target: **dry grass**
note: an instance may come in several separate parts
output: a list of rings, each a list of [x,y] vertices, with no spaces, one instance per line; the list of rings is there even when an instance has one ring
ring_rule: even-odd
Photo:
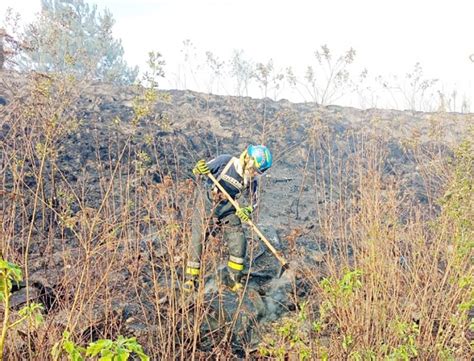
[[[25,328],[14,332],[7,342],[6,358],[11,359],[50,359],[52,346],[62,338],[63,331],[68,330],[75,342],[82,345],[99,338],[115,338],[118,334],[135,335],[152,359],[231,358],[232,322],[212,335],[200,335],[200,324],[207,322],[208,304],[201,289],[192,308],[187,306],[177,290],[182,277],[193,203],[193,182],[170,178],[165,164],[157,164],[154,169],[163,179],[158,185],[151,182],[149,161],[134,138],[133,128],[125,143],[111,136],[109,144],[101,144],[109,158],[97,153],[95,162],[87,165],[97,169],[99,190],[91,189],[91,173],[77,174],[74,182],[58,160],[64,139],[78,130],[74,106],[86,84],[78,84],[69,78],[34,77],[21,84],[8,107],[0,110],[1,125],[9,128],[1,142],[0,177],[1,226],[0,245],[2,257],[22,266],[27,283],[43,271],[45,288],[40,298],[46,305],[45,323],[38,329]],[[388,359],[469,359],[473,349],[469,346],[467,313],[473,304],[472,222],[474,218],[472,183],[472,146],[457,156],[458,163],[449,164],[439,152],[418,148],[411,149],[419,163],[428,198],[428,203],[419,204],[403,190],[399,178],[384,174],[386,144],[382,138],[369,136],[359,139],[357,152],[346,160],[329,151],[332,138],[319,127],[312,135],[303,172],[317,194],[327,194],[327,202],[313,201],[317,216],[314,238],[325,241],[324,282],[321,282],[321,267],[306,264],[302,272],[309,285],[309,296],[299,301],[300,314],[281,321],[270,337],[274,343],[261,343],[268,354],[286,357],[368,360]],[[204,268],[211,271],[216,269],[225,251],[210,241],[205,251]],[[453,195],[441,207],[437,203],[442,185],[448,187]],[[290,247],[294,253],[298,234],[295,230]],[[160,160],[160,149],[151,147],[155,153],[147,155]],[[263,357],[263,353],[253,351],[252,358]],[[203,351],[203,339],[212,344]],[[424,167],[430,161],[438,167]],[[169,154],[170,158],[178,159],[178,154]],[[297,325],[298,331],[287,325]]]
[[[402,191],[401,179],[385,174],[387,144],[383,138],[371,137],[359,141],[355,157],[343,163],[341,154],[329,155],[329,179],[340,186],[327,185],[325,167],[319,166],[314,179],[314,187],[319,193],[328,192],[329,202],[316,203],[319,225],[317,238],[326,244],[324,280],[321,282],[321,269],[308,265],[304,276],[311,281],[311,295],[303,306],[304,316],[280,323],[279,343],[270,347],[268,341],[265,350],[276,356],[281,347],[300,358],[370,360],[386,359],[465,360],[472,358],[472,322],[467,315],[474,307],[473,250],[474,231],[472,220],[474,215],[473,178],[473,150],[472,135],[468,137],[457,153],[454,162],[449,163],[445,155],[417,147],[413,148],[427,192],[427,201],[423,203],[416,202],[416,197]],[[316,149],[330,149],[323,136],[316,140]],[[285,334],[291,324],[296,324],[304,332]],[[437,169],[424,168],[430,162],[443,166]],[[428,182],[436,182],[444,187],[430,187]],[[325,159],[321,152],[315,159]],[[446,189],[449,196],[440,197]]]

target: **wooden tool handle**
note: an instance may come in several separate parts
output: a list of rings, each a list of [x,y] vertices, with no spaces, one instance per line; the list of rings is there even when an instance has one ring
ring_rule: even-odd
[[[278,260],[283,266],[287,266],[288,262],[283,258],[270,242],[262,233],[254,223],[249,219],[247,222],[253,229]],[[228,200],[234,206],[236,210],[239,210],[240,208],[239,204],[234,200],[217,180],[211,173],[207,173],[208,176],[218,188],[226,197]]]

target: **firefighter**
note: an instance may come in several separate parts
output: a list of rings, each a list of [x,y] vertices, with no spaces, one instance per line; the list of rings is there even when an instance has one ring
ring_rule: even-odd
[[[192,222],[192,234],[189,248],[186,272],[186,279],[183,285],[183,291],[190,293],[197,289],[201,268],[201,258],[203,245],[213,227],[218,227],[222,229],[224,238],[227,242],[229,251],[227,266],[220,272],[219,281],[237,293],[243,286],[241,282],[247,243],[241,222],[247,222],[257,205],[258,197],[258,177],[272,166],[272,155],[265,145],[249,145],[238,158],[228,154],[221,155],[209,161],[199,160],[192,171],[197,176],[211,173],[235,201],[243,195],[248,197],[250,204],[240,208],[237,212],[234,207],[209,179],[205,182],[205,186],[195,190],[195,205]]]

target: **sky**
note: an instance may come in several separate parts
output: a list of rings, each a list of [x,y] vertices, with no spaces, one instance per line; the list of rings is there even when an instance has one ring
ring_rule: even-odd
[[[165,58],[167,78],[163,85],[168,87],[179,86],[176,79],[183,62],[183,40],[190,39],[196,49],[196,65],[204,58],[205,51],[210,51],[223,60],[230,59],[233,49],[242,49],[247,56],[257,62],[266,63],[271,57],[277,69],[291,66],[302,74],[307,66],[314,62],[314,51],[325,43],[336,53],[341,53],[352,47],[357,53],[354,67],[367,68],[371,75],[402,76],[413,69],[414,63],[421,63],[426,78],[439,78],[447,89],[456,88],[469,97],[474,97],[474,63],[469,58],[474,52],[474,23],[472,19],[474,4],[473,0],[453,0],[449,1],[429,0],[312,0],[238,0],[90,0],[89,3],[96,3],[100,9],[109,8],[116,21],[114,32],[115,36],[122,39],[126,60],[131,64],[144,66],[149,51],[159,51]],[[20,13],[25,20],[31,20],[40,7],[40,0],[0,0],[0,19],[3,19],[4,10],[10,6]],[[188,86],[205,88],[202,83],[195,84]]]

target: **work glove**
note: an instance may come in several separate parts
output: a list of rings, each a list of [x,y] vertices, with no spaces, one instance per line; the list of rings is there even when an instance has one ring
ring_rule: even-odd
[[[242,222],[248,222],[250,218],[251,212],[252,214],[253,209],[251,206],[247,206],[239,209],[236,211],[236,215],[239,217]]]
[[[199,160],[196,164],[192,171],[194,175],[205,175],[210,173],[210,170],[205,160]]]

